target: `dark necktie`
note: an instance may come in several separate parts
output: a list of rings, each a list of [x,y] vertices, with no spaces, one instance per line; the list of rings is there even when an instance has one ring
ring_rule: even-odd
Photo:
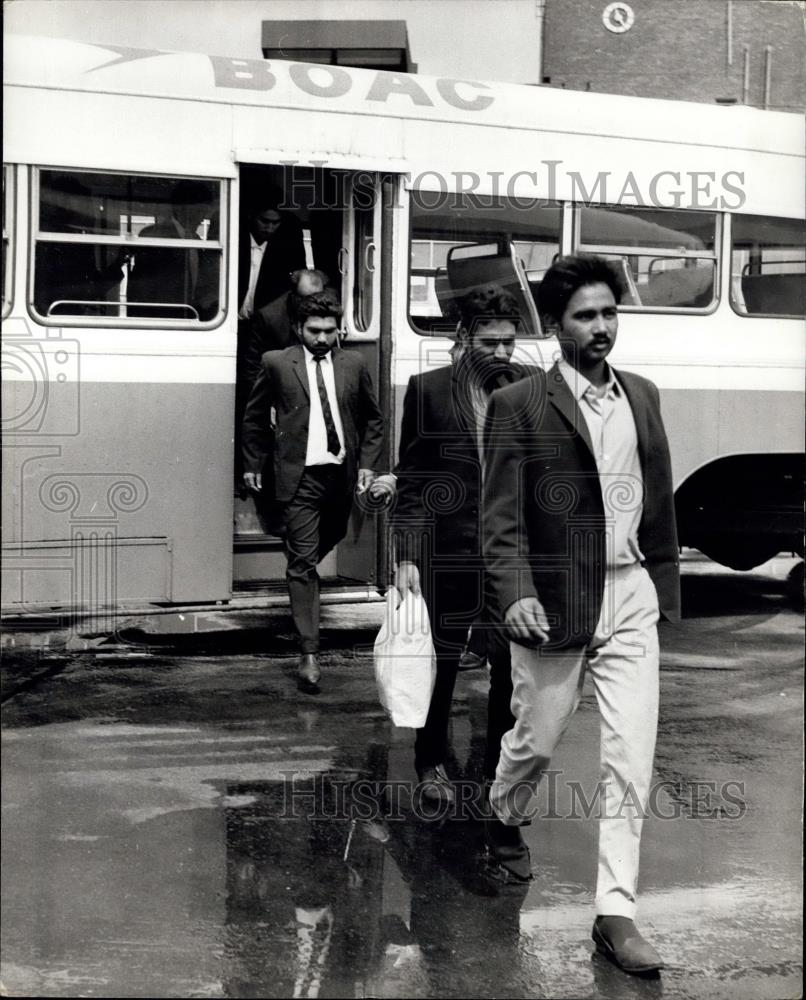
[[[320,363],[325,359],[318,357],[314,357],[316,368],[316,379],[326,431],[328,452],[336,456],[340,453],[340,442],[336,429]]]

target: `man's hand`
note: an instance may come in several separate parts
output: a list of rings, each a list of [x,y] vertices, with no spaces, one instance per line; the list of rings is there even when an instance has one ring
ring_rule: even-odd
[[[373,470],[365,469],[359,469],[357,485],[356,490],[358,494],[363,494],[371,485],[375,477]]]
[[[515,602],[507,608],[504,617],[504,623],[507,636],[517,644],[529,647],[536,647],[544,644],[549,641],[549,625],[545,611],[539,600],[535,597],[526,597]]]
[[[243,481],[246,488],[254,492],[260,492],[262,488],[262,473],[244,472],[243,477]]]
[[[396,495],[396,483],[397,479],[394,474],[388,473],[374,478],[369,490],[370,498],[383,504],[383,506],[390,506]]]
[[[396,569],[395,574],[394,586],[404,597],[407,590],[418,597],[421,593],[420,578],[418,567],[412,562],[403,561],[399,563]]]

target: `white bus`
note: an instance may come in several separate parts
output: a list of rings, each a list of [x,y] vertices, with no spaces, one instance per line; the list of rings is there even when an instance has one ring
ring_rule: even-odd
[[[403,389],[411,373],[448,362],[452,321],[444,294],[446,265],[456,257],[515,255],[528,294],[557,253],[593,251],[617,260],[628,285],[615,361],[658,383],[672,449],[681,542],[736,568],[751,568],[782,550],[801,550],[804,268],[804,127],[797,115],[310,65],[132,49],[5,35],[3,287],[3,607],[10,612],[195,605],[282,594],[284,563],[277,538],[263,533],[251,503],[234,489],[238,258],[244,189],[277,185],[304,231],[307,263],[329,273],[345,303],[346,348],[367,354],[389,427],[386,458],[393,466]],[[383,518],[356,508],[347,538],[321,567],[337,595],[372,594],[386,582],[389,557]],[[194,181],[204,216],[193,233],[168,226],[183,181]],[[518,350],[547,366],[557,353],[556,341],[525,337]],[[149,256],[161,265],[165,285],[137,286]],[[173,263],[192,278],[192,295],[168,280]]]

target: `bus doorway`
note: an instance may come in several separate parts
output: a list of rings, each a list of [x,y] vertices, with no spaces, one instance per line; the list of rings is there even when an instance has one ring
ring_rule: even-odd
[[[380,333],[380,232],[381,220],[379,178],[369,173],[310,167],[245,164],[241,166],[237,253],[231,255],[238,272],[238,355],[234,439],[235,450],[234,475],[233,591],[282,588],[285,584],[285,563],[277,514],[268,496],[257,498],[243,488],[240,431],[244,410],[264,350],[281,349],[297,341],[288,321],[286,307],[291,273],[301,267],[322,272],[322,280],[339,292],[343,309],[341,350],[360,352],[366,359],[377,393],[381,382]],[[377,517],[354,503],[345,539],[319,565],[323,588],[377,583]],[[276,253],[261,264],[261,278],[249,280],[256,267],[250,259],[254,244],[249,236],[255,211],[275,203],[278,211],[265,213],[270,217],[279,216],[280,239],[267,238],[264,256]],[[268,299],[261,285],[266,267],[275,275],[266,284],[275,292]],[[244,310],[243,301],[252,291],[252,308]]]

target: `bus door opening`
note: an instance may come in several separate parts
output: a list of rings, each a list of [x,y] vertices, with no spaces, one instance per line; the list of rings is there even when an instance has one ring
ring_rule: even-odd
[[[238,253],[232,256],[238,270],[238,353],[235,419],[233,588],[256,589],[284,583],[285,563],[280,536],[281,512],[273,500],[270,460],[263,474],[267,485],[258,497],[243,488],[240,430],[246,403],[265,351],[285,348],[299,342],[288,318],[287,301],[293,272],[303,268],[320,272],[318,280],[339,291],[343,311],[341,349],[364,354],[377,392],[379,383],[380,215],[379,179],[373,174],[301,166],[245,165],[241,168]],[[375,583],[376,559],[376,517],[354,504],[345,538],[321,563],[318,570],[325,584]],[[267,260],[253,261],[254,230],[269,221],[263,254]]]

